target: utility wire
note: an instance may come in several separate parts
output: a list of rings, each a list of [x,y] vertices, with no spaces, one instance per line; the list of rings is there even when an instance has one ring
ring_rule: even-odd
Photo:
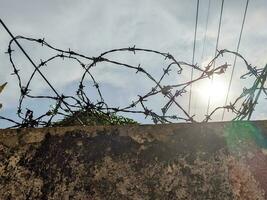
[[[236,51],[238,53],[239,53],[239,49],[241,41],[243,30],[246,18],[248,5],[249,1],[250,0],[247,0],[246,3],[245,9],[243,17],[242,24],[239,37],[237,46]],[[236,64],[237,56],[236,54],[234,60],[234,61],[231,73],[230,81],[228,87],[227,93],[225,101],[224,106],[226,106],[229,96],[229,94],[232,82],[234,72]],[[222,116],[222,121],[224,118],[225,114],[225,110],[224,108]]]
[[[210,8],[211,0],[209,0],[208,5],[208,9],[206,19],[205,27],[205,31],[203,45],[201,57],[201,63],[202,63],[204,56],[206,42],[207,36],[207,31],[209,20],[210,12]]]
[[[221,24],[223,11],[224,5],[224,0],[222,0],[220,14],[219,23],[216,42],[215,52],[215,56],[217,55],[218,47],[220,36]],[[208,101],[207,110],[206,114],[208,115],[210,107],[211,97],[211,95],[209,95]],[[213,83],[213,78],[214,78],[212,74],[211,81],[211,86]],[[213,63],[213,68],[215,68],[215,59]]]
[[[195,23],[194,39],[193,49],[192,64],[192,65],[196,64],[194,63],[195,61],[195,53],[196,41],[196,37],[197,29],[198,21],[199,5],[199,0],[197,0],[196,18]],[[190,86],[189,96],[189,100],[188,113],[190,116],[191,106],[192,90],[192,83]],[[194,69],[192,67],[191,72],[191,82],[193,79]]]
[[[49,86],[52,89],[59,99],[62,99],[62,102],[70,112],[74,115],[74,113],[70,108],[68,105],[62,98],[55,89],[46,78],[39,69],[33,61],[22,47],[10,31],[2,20],[1,18],[0,21],[0,22],[4,28],[11,37],[15,42],[19,48],[20,48],[23,53],[34,67],[36,70],[42,77]],[[77,119],[82,126],[83,124],[83,123],[78,117],[77,115],[76,117]]]
[[[204,56],[205,49],[207,36],[207,32],[209,20],[210,12],[210,8],[211,0],[209,0],[208,5],[207,15],[206,17],[205,30],[203,42],[203,45],[202,50],[200,63],[202,63]],[[196,112],[197,105],[198,101],[195,101],[194,109],[195,109],[194,111]]]

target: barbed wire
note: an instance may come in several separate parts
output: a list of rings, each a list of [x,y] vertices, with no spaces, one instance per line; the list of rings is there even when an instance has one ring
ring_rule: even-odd
[[[230,66],[226,63],[219,66],[213,66],[215,61],[221,56],[225,54],[233,54],[243,61],[244,65],[248,71],[240,78],[254,77],[255,81],[250,88],[244,88],[242,92],[233,102],[228,105],[218,107],[206,115],[200,122],[206,122],[212,120],[213,115],[220,110],[226,110],[231,111],[234,115],[233,120],[239,120],[250,119],[252,113],[258,101],[259,96],[262,92],[267,95],[266,87],[264,88],[267,72],[267,65],[263,68],[257,68],[250,65],[244,57],[236,52],[224,49],[219,51],[216,55],[204,68],[197,65],[179,61],[172,54],[149,49],[139,48],[135,46],[125,48],[113,49],[102,53],[95,57],[89,56],[73,51],[70,49],[66,50],[55,47],[45,41],[45,39],[37,39],[21,36],[17,36],[9,41],[7,53],[13,69],[12,75],[17,78],[17,83],[20,90],[20,96],[17,111],[18,121],[0,116],[0,120],[6,120],[14,124],[11,128],[36,127],[47,127],[52,125],[57,116],[69,116],[78,111],[90,112],[94,114],[98,112],[108,116],[112,114],[120,114],[124,113],[141,114],[152,119],[155,124],[160,123],[169,123],[182,121],[191,122],[199,122],[195,119],[195,115],[190,115],[181,103],[181,98],[185,96],[189,87],[201,80],[207,79],[211,78],[214,74],[220,75],[225,73]],[[37,67],[40,71],[45,65],[46,69],[53,60],[60,59],[63,63],[67,60],[71,60],[77,63],[83,70],[75,95],[71,96],[63,94],[59,96],[45,95],[35,95],[31,94],[30,85],[37,73],[37,69],[33,70],[26,84],[23,84],[19,67],[15,64],[13,56],[15,50],[11,47],[16,40],[22,40],[38,44],[40,47],[52,50],[53,55],[47,59],[41,59]],[[91,72],[99,63],[106,63],[132,70],[133,74],[143,74],[145,78],[151,80],[154,86],[143,95],[137,95],[138,99],[123,107],[116,107],[108,105],[103,96],[100,85],[95,77]],[[159,80],[146,71],[141,64],[136,66],[134,65],[107,58],[108,54],[115,53],[128,52],[134,55],[138,53],[149,54],[154,54],[169,62],[163,68],[162,73]],[[199,72],[199,76],[191,80],[176,84],[165,85],[162,83],[173,71],[178,77],[185,68],[193,69]],[[36,111],[29,109],[25,103],[25,99],[45,99],[53,101],[55,106],[47,108],[45,112],[37,116]],[[167,103],[162,107],[160,113],[148,108],[147,104],[152,96],[160,95],[168,99]],[[94,102],[87,94],[85,90],[87,76],[91,79],[99,99]],[[177,111],[175,115],[172,110],[170,106],[175,106]],[[71,111],[67,107],[71,109]]]

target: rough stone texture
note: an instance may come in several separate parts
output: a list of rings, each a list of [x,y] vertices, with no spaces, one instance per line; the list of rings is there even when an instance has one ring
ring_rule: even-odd
[[[267,122],[248,122],[196,124],[150,125],[111,126],[73,127],[33,129],[0,130],[0,199],[204,199],[239,199],[246,200],[267,199],[264,195],[267,190],[267,172],[266,139]]]

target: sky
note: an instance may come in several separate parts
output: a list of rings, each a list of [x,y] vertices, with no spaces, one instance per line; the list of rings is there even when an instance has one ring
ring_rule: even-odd
[[[62,49],[70,49],[89,56],[97,56],[102,52],[116,48],[130,47],[134,45],[137,47],[157,50],[163,52],[169,52],[179,61],[191,62],[194,38],[194,29],[196,13],[196,0],[112,0],[89,0],[69,1],[49,0],[45,1],[37,0],[20,1],[16,0],[0,0],[0,16],[14,35],[20,35],[36,38],[44,38],[49,43]],[[250,0],[239,52],[254,66],[264,67],[267,62],[267,0]],[[151,83],[143,77],[136,76],[134,72],[130,72],[107,65],[96,68],[94,73],[109,103],[120,106],[131,102],[135,98],[151,88]],[[209,0],[200,0],[198,27],[196,41],[195,62],[201,65],[208,62],[214,55],[219,19],[221,0],[211,0],[209,19],[203,55],[202,57],[206,20]],[[0,96],[0,101],[4,106],[0,111],[0,115],[14,118],[19,96],[19,91],[15,77],[11,76],[12,68],[6,52],[10,38],[4,29],[0,26],[0,83],[8,82],[7,88]],[[246,0],[225,0],[220,37],[218,49],[236,50]],[[57,62],[42,71],[60,93],[70,93],[74,91],[82,72],[79,67],[70,62]],[[143,67],[156,77],[161,75],[164,62],[155,56],[139,54],[135,56],[127,54],[116,54],[111,58],[136,65],[141,62]],[[244,65],[238,59],[230,95],[230,100],[239,94],[245,86],[250,84],[252,80],[239,80],[240,75],[246,72]],[[192,103],[194,107],[193,112],[197,119],[203,119],[207,105],[207,98],[197,91],[197,87],[204,87],[200,85],[193,86],[193,96]],[[22,42],[23,46],[35,62],[40,62],[40,58],[46,58],[51,52],[31,44]],[[23,68],[21,76],[26,80],[33,68],[22,54],[16,51],[15,58],[17,64]],[[51,92],[49,88],[41,78],[37,77],[30,89],[37,94],[45,94]],[[267,119],[267,108],[263,105],[267,102],[262,98],[259,103],[252,119]],[[175,84],[190,78],[190,70],[184,69],[182,76],[171,75],[166,83]],[[47,110],[48,103],[34,101],[28,103],[39,111]],[[160,98],[151,100],[149,106],[158,111],[163,104]],[[234,57],[225,55],[217,63],[233,63]],[[225,83],[230,80],[230,69],[217,81]],[[152,123],[147,119],[143,116],[129,116],[143,123]],[[223,104],[224,99],[212,100],[212,109]],[[178,101],[187,109],[188,96],[186,95]],[[212,119],[216,121],[220,121],[221,112]],[[0,121],[0,127],[8,126],[6,122]],[[225,120],[231,119],[231,114],[227,113]]]

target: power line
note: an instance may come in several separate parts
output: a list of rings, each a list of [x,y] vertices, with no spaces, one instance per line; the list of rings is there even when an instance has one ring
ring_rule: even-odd
[[[210,10],[211,0],[209,0],[208,5],[207,15],[206,17],[205,30],[203,42],[203,45],[202,50],[200,63],[202,63],[204,55],[206,43],[207,36],[207,32],[209,20]],[[195,106],[194,104],[195,113],[196,111],[198,101],[195,101]]]
[[[247,0],[244,13],[243,17],[242,24],[239,37],[237,47],[236,52],[239,53],[239,49],[241,41],[243,30],[244,25],[246,17],[247,11],[249,0]],[[227,93],[225,101],[224,106],[226,106],[229,96],[229,94],[232,82],[234,72],[236,64],[237,56],[236,54],[235,56],[233,66],[231,73],[230,81],[228,87]],[[225,108],[223,111],[222,118],[223,121],[225,113]]]
[[[192,65],[194,65],[195,59],[195,53],[196,41],[196,37],[197,29],[198,21],[199,5],[199,0],[197,0],[197,6],[196,15],[195,26],[194,37],[193,52],[192,61]],[[192,90],[192,83],[190,86],[189,96],[189,100],[188,113],[190,115],[191,106]],[[193,76],[194,70],[195,69],[191,68],[191,81],[193,80]]]
[[[36,70],[42,77],[49,86],[52,89],[59,99],[62,99],[62,102],[70,112],[74,115],[74,113],[70,108],[66,102],[65,101],[64,102],[62,98],[50,83],[42,73],[33,61],[22,47],[10,31],[2,20],[1,18],[0,21],[0,22],[4,28],[11,37],[15,42],[17,45],[21,50],[26,57],[34,67]],[[79,124],[83,125],[83,123],[77,116],[77,120],[81,123]]]
[[[224,0],[222,0],[220,14],[219,23],[216,42],[215,53],[215,57],[216,55],[218,50],[218,46],[220,37],[221,24],[223,11],[224,5]],[[208,103],[207,110],[206,114],[208,115],[210,106],[211,97],[209,94]],[[211,81],[211,86],[213,83],[213,78],[214,78],[212,74]],[[213,63],[213,68],[215,68],[215,60]]]
[[[201,63],[202,63],[204,55],[206,42],[207,36],[207,30],[209,21],[210,9],[211,0],[209,0],[208,5],[207,18],[206,16],[205,31],[204,38],[202,51],[201,58]]]

